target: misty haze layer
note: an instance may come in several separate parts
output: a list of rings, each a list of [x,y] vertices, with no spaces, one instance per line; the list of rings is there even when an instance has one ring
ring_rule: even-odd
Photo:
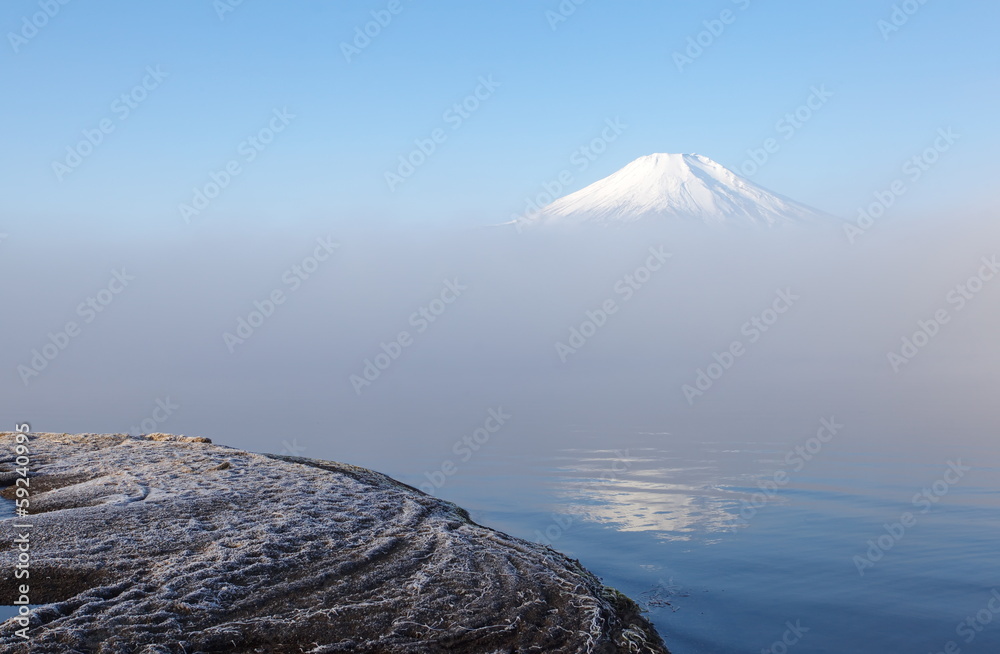
[[[958,217],[946,220],[885,223],[849,242],[840,226],[762,230],[665,229],[652,224],[624,229],[547,229],[519,234],[512,228],[470,228],[431,232],[414,229],[377,230],[316,223],[253,238],[206,227],[183,238],[120,249],[113,242],[87,243],[68,251],[37,242],[5,242],[5,264],[17,280],[4,286],[3,303],[19,318],[5,323],[6,400],[12,413],[46,431],[130,431],[152,415],[160,398],[176,405],[155,429],[199,434],[255,450],[281,450],[283,440],[296,438],[316,455],[374,464],[389,445],[395,453],[443,446],[488,407],[500,404],[518,410],[520,429],[593,421],[642,425],[690,424],[692,438],[735,429],[786,430],[796,417],[856,412],[866,418],[854,437],[893,441],[910,439],[910,429],[959,429],[970,438],[989,423],[997,352],[990,347],[999,311],[990,281],[967,300],[953,289],[979,273],[997,230],[984,221]],[[895,364],[888,357],[942,308],[952,317],[911,360]],[[737,340],[745,350],[708,389],[697,387],[698,376]],[[37,356],[73,320],[79,331],[40,372]],[[795,298],[772,325],[757,322],[786,293]],[[402,331],[410,334],[385,370],[365,364],[394,353]],[[588,325],[609,301],[616,307],[593,333]],[[86,302],[111,285],[110,305]],[[267,313],[276,290],[283,298],[261,322],[253,312]],[[119,293],[116,272],[133,278]]]

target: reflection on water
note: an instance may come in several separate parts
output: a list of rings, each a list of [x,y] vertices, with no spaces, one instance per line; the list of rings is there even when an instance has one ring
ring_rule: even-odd
[[[439,494],[468,507],[476,521],[549,545],[578,559],[609,583],[643,604],[675,654],[764,652],[793,625],[805,629],[794,651],[869,654],[939,652],[954,640],[965,654],[1000,652],[1000,616],[987,608],[1000,579],[996,545],[1000,531],[1000,468],[996,451],[954,443],[973,469],[923,512],[913,496],[934,485],[948,468],[947,459],[919,448],[847,451],[846,447],[833,448],[800,469],[787,463],[788,444],[772,442],[683,442],[668,435],[635,432],[597,440],[616,444],[610,447],[558,447],[543,455],[535,448],[498,449],[469,463]],[[915,515],[916,523],[861,574],[855,561],[907,510]],[[971,641],[957,629],[964,619],[982,617]]]
[[[654,448],[633,448],[629,450],[593,450],[571,449],[562,450],[556,458],[559,476],[555,491],[556,499],[566,512],[577,514],[594,523],[609,525],[620,531],[654,531],[657,537],[672,540],[687,540],[696,535],[709,540],[713,534],[730,531],[736,527],[734,511],[739,495],[718,487],[719,469],[705,461],[693,464]]]

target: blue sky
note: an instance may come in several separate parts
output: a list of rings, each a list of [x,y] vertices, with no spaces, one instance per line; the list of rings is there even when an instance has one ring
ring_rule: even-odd
[[[650,152],[698,152],[736,170],[768,138],[777,137],[780,147],[753,177],[757,183],[846,218],[899,175],[904,161],[933,144],[938,128],[952,127],[961,137],[899,204],[913,211],[983,209],[996,205],[987,193],[996,175],[999,49],[994,36],[1000,9],[995,3],[928,1],[885,39],[877,21],[891,19],[894,2],[879,0],[822,3],[739,1],[675,2],[585,0],[553,24],[560,2],[400,2],[387,25],[348,61],[340,46],[390,5],[389,0],[342,3],[245,1],[220,15],[218,3],[50,2],[59,11],[27,38],[22,23],[47,3],[12,0],[1,9],[4,143],[0,173],[5,181],[0,232],[68,224],[95,232],[168,233],[186,228],[178,209],[232,160],[240,162],[240,173],[193,221],[238,229],[297,220],[382,220],[401,223],[500,222],[565,170],[573,171],[573,191]],[[426,161],[391,193],[384,175],[438,128],[446,135]],[[585,171],[569,163],[572,153],[600,135],[606,120],[618,118],[627,127]],[[114,127],[60,182],[52,166],[102,121]],[[833,94],[787,141],[775,127],[807,100],[815,87]],[[268,126],[276,109],[294,115],[251,162],[240,151],[241,142]],[[451,106],[475,92],[483,78],[499,84],[459,126],[444,117]],[[673,57],[712,25],[719,34],[702,34],[703,52],[679,70]],[[117,99],[145,80],[152,87],[126,117]],[[167,76],[150,84],[149,67]]]

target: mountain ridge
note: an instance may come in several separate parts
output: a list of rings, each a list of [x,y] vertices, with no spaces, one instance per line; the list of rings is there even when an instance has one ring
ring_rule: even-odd
[[[530,223],[592,222],[610,224],[635,222],[652,218],[695,219],[714,225],[748,223],[757,226],[772,226],[816,221],[824,217],[823,213],[758,185],[705,156],[696,154],[654,153],[637,158],[616,172],[581,189],[560,198],[547,205],[531,218],[522,219]]]

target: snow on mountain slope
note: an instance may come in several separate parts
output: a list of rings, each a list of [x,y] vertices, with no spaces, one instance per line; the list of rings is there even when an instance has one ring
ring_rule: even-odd
[[[544,207],[530,222],[552,223],[581,222],[620,223],[652,218],[693,218],[712,224],[731,224],[740,223],[766,226],[789,223],[810,222],[823,217],[822,213],[767,190],[706,157],[694,154],[666,154],[658,153],[640,157],[611,175]]]

